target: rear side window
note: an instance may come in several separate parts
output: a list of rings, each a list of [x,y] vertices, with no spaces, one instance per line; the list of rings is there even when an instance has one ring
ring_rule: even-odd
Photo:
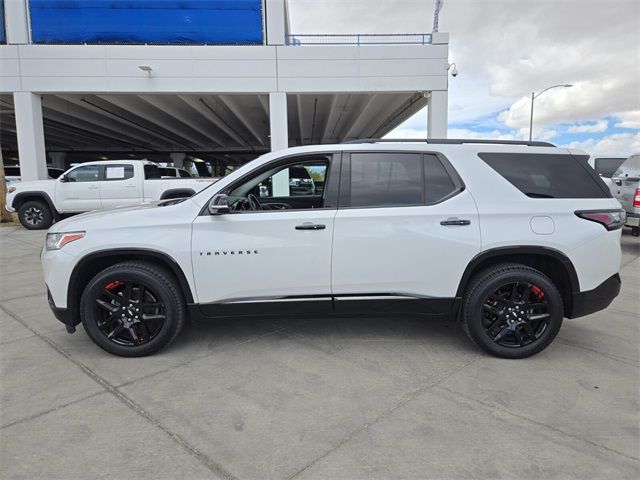
[[[350,207],[359,207],[410,206],[423,204],[422,160],[420,154],[390,153],[351,153],[350,188]]]
[[[580,159],[568,154],[493,153],[480,153],[479,157],[492,168],[527,196],[534,198],[608,198],[612,195],[606,191],[606,186],[597,176],[594,171],[582,164]]]
[[[161,177],[161,173],[160,168],[156,165],[149,164],[145,164],[144,169],[145,179],[160,179]]]
[[[131,178],[134,176],[134,172],[133,165],[106,165],[105,168],[105,181],[112,181],[123,180]]]

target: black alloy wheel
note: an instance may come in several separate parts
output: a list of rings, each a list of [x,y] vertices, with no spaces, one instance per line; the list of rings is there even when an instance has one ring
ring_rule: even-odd
[[[469,337],[476,345],[495,356],[506,358],[525,358],[540,352],[552,342],[560,329],[564,315],[564,308],[561,294],[552,280],[541,272],[525,265],[509,263],[492,266],[476,274],[471,280],[463,299],[461,313],[462,326]]]
[[[166,319],[164,303],[158,301],[158,296],[148,285],[130,280],[115,280],[105,284],[101,297],[95,298],[97,326],[107,339],[117,344],[127,346],[141,345],[149,342],[158,335]]]
[[[131,357],[148,355],[158,351],[173,341],[181,330],[187,317],[185,300],[173,273],[161,266],[153,263],[131,261],[113,265],[100,272],[90,281],[82,295],[80,310],[81,321],[88,335],[100,348],[117,355]]]
[[[518,348],[532,343],[539,339],[545,331],[551,318],[544,292],[539,286],[528,283],[513,282],[503,285],[490,294],[482,306],[482,321],[485,333],[492,341],[502,346],[510,348]]]

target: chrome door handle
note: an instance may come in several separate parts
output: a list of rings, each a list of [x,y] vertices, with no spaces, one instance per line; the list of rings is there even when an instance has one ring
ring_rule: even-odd
[[[440,223],[441,225],[446,226],[466,226],[471,224],[470,220],[462,219],[447,219],[449,220],[441,221]]]
[[[96,186],[89,186],[88,189],[97,189],[100,187]]]
[[[303,223],[303,224],[295,226],[296,231],[297,230],[322,230],[326,228],[327,227],[323,224]]]

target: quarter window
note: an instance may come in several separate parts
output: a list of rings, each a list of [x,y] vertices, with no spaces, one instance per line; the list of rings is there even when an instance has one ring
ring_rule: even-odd
[[[69,182],[93,182],[98,181],[100,168],[97,164],[77,167],[66,174],[66,180]]]
[[[435,155],[424,155],[425,165],[425,174],[426,186],[425,199],[427,204],[433,204],[441,201],[455,192],[457,188],[441,162]]]
[[[548,154],[512,153],[480,153],[479,157],[498,173],[527,196],[534,198],[606,198],[611,196],[606,190],[606,186],[588,166],[582,160],[571,155]]]
[[[423,187],[422,162],[420,154],[390,153],[351,153],[350,185],[350,207],[359,207],[411,206],[423,204]]]

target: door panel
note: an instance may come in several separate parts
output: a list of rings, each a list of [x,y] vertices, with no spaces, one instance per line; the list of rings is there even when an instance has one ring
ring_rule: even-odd
[[[332,290],[334,295],[360,294],[383,295],[394,294],[398,296],[451,298],[455,296],[459,281],[468,263],[480,250],[480,233],[477,209],[471,196],[466,190],[439,204],[421,206],[378,208],[349,208],[339,210],[335,220],[334,244],[332,260]],[[469,220],[469,225],[441,225],[441,222],[453,219]]]
[[[100,166],[96,165],[86,165],[77,167],[65,174],[66,181],[62,183],[59,179],[55,190],[55,200],[56,208],[61,212],[82,212],[100,209],[99,176]]]
[[[111,164],[104,165],[104,173],[100,182],[100,195],[102,208],[106,209],[126,205],[134,205],[141,202],[140,179],[134,175],[134,165]]]
[[[242,304],[277,300],[285,297],[330,296],[331,250],[335,210],[316,209],[312,210],[267,211],[236,213],[213,216],[208,215],[200,216],[193,222],[192,247],[192,260],[199,304],[222,302]],[[324,225],[324,229],[295,229],[307,223],[318,225]],[[325,307],[330,308],[330,299],[326,297]]]

